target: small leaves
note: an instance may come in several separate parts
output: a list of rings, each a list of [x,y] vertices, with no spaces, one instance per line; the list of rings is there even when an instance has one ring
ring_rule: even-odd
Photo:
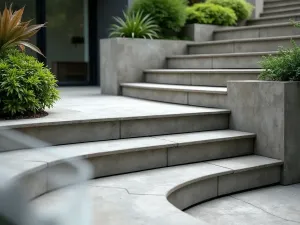
[[[59,98],[57,87],[57,81],[49,69],[39,62],[33,57],[29,56],[22,52],[16,49],[9,49],[5,55],[0,58],[0,116],[9,116],[22,115],[30,113],[35,113],[45,109],[47,107],[52,107],[53,105]]]
[[[33,25],[29,26],[31,21],[21,22],[24,11],[24,8],[14,12],[12,10],[12,6],[9,8],[6,7],[2,13],[0,13],[0,53],[4,52],[10,48],[19,46],[23,51],[27,47],[40,54],[43,55],[41,51],[35,46],[27,41],[29,39],[37,33],[41,28],[45,26],[45,24]]]
[[[123,12],[124,18],[125,19],[123,19],[119,17],[114,17],[114,19],[116,23],[111,26],[110,32],[110,37],[116,37],[137,38],[142,38],[149,39],[158,38],[159,36],[158,34],[160,30],[158,26],[150,16],[151,15],[145,15],[144,17],[143,12],[139,11],[135,13],[127,13]]]
[[[293,48],[284,48],[280,47],[278,55],[271,55],[263,57],[263,59],[260,63],[264,71],[260,74],[259,79],[263,80],[276,81],[300,81],[300,48],[292,39],[291,43]]]

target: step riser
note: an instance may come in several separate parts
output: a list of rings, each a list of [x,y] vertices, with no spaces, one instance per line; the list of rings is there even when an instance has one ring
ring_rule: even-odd
[[[296,20],[296,21],[300,20],[300,14],[299,16],[295,16],[282,18],[269,19],[265,20],[256,20],[254,21],[250,20],[246,23],[249,25],[262,25],[267,24],[280,23],[289,22],[290,19]]]
[[[297,8],[300,7],[300,3],[298,3],[298,4],[290,6],[286,5],[288,6],[281,6],[266,8],[265,7],[263,12],[266,13],[272,12],[276,11],[275,12],[279,10],[292,10],[296,8],[297,6]]]
[[[196,74],[166,74],[160,73],[162,74],[156,73],[158,74],[146,74],[146,82],[150,83],[167,84],[183,85],[202,86],[211,86],[222,87],[227,86],[227,81],[232,80],[256,80],[259,74],[250,74],[252,73],[247,74],[243,73],[239,74],[226,74],[216,73],[200,74],[202,75]]]
[[[199,115],[179,116],[160,118],[152,118],[121,121],[105,122],[99,122],[79,124],[61,125],[56,125],[41,127],[36,127],[16,129],[16,130],[49,143],[53,145],[57,145],[88,142],[107,140],[112,140],[125,138],[149,136],[168,134],[183,133],[210,130],[228,129],[228,124],[229,114],[214,114],[212,115]],[[11,149],[4,149],[7,150],[11,150],[20,149],[21,146],[14,145]],[[203,120],[203,123],[198,122]]]
[[[123,87],[122,91],[124,96],[139,98],[150,100],[179,104],[188,105],[208,107],[217,108],[227,108],[227,95],[220,94],[216,94],[198,93],[194,92],[174,91],[164,90],[144,89],[128,87]]]
[[[209,200],[214,198],[221,197],[225,195],[232,194],[237,192],[250,190],[256,188],[272,185],[280,182],[280,174],[281,166],[274,166],[260,169],[255,169],[250,171],[244,172],[237,172],[233,174],[221,176],[203,180],[197,181],[183,187],[171,193],[168,197],[168,201],[179,209],[184,210],[192,206]],[[200,193],[199,190],[203,190]]]
[[[264,2],[264,6],[265,8],[274,7],[284,7],[290,5],[298,4],[299,2],[300,1],[292,0],[286,0],[283,2],[284,1],[272,2]]]
[[[283,11],[278,11],[266,13],[262,13],[261,15],[262,19],[263,17],[274,16],[289,15],[287,14],[299,13],[300,15],[300,9],[298,8],[299,9],[288,10],[290,11],[285,11],[281,10]]]
[[[209,143],[197,144],[185,146],[174,147],[133,152],[99,157],[88,159],[87,160],[91,163],[95,170],[95,176],[96,178],[113,175],[146,170],[191,163],[201,162],[216,159],[221,159],[233,157],[249,155],[253,154],[253,148],[254,138],[242,138],[242,139],[223,141],[218,141]],[[145,163],[145,159],[147,159],[147,163]]]
[[[167,62],[168,68],[173,69],[245,69],[243,68],[254,69],[261,68],[261,67],[258,63],[263,58],[260,56],[225,56],[223,57],[217,57],[211,58],[213,57],[197,58],[169,58]]]
[[[287,25],[283,26],[267,27],[262,28],[248,29],[243,30],[229,31],[215,32],[214,35],[214,40],[228,40],[233,39],[254,38],[272,37],[281,36],[300,35],[300,29],[296,28],[291,25]]]
[[[228,53],[232,53],[253,52],[261,52],[274,51],[278,50],[278,46],[288,47],[292,47],[291,41],[290,39],[287,39],[283,40],[273,40],[263,41],[241,42],[232,43],[220,44],[213,44],[205,45],[193,46],[189,46],[189,53],[192,54],[209,54]],[[300,38],[296,38],[298,39],[292,39],[297,42],[295,43],[300,43]]]

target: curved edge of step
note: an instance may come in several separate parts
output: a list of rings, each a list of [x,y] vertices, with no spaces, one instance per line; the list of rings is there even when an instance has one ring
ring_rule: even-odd
[[[279,183],[280,181],[280,171],[282,162],[278,160],[252,155],[254,156],[248,156],[222,160],[158,169],[98,179],[89,183],[90,188],[93,192],[93,201],[102,201],[98,203],[106,207],[98,207],[94,208],[96,220],[109,221],[109,224],[119,224],[124,221],[128,224],[136,225],[147,224],[155,224],[158,218],[162,224],[177,225],[187,224],[192,225],[202,225],[207,223],[189,216],[181,211],[191,206],[208,200],[237,192]],[[73,190],[71,187],[41,197],[33,202],[34,207],[41,208],[49,206],[49,201],[54,204],[53,199],[64,199],[64,195]],[[121,206],[116,211],[116,204]],[[134,205],[139,207],[132,207]]]
[[[177,165],[204,161],[221,158],[226,158],[252,154],[255,135],[251,133],[242,132],[230,130],[218,130],[214,131],[210,131],[178,134],[157,136],[153,137],[135,138],[107,141],[95,142],[71,145],[48,147],[32,150],[20,150],[0,153],[1,171],[5,171],[9,180],[20,180],[24,186],[24,190],[31,199],[64,186],[74,183],[72,175],[74,170],[69,167],[67,162],[83,159],[88,161],[94,169],[94,173],[91,178],[95,178],[158,168]],[[60,184],[51,184],[50,180],[60,176],[64,178]]]

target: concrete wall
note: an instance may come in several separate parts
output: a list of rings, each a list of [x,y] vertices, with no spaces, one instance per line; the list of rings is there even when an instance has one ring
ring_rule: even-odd
[[[103,94],[117,95],[121,95],[119,84],[126,82],[140,82],[144,81],[143,71],[146,69],[151,69],[164,68],[166,65],[166,57],[176,54],[186,54],[188,41],[162,40],[129,39],[125,38],[114,38],[110,39],[102,39],[100,42],[100,67],[101,89]]]
[[[252,17],[255,18],[259,18],[261,13],[263,12],[264,0],[247,0],[247,1],[255,6],[255,9],[254,9]]]
[[[300,97],[300,82],[275,82],[253,81],[230,81],[228,84],[228,105],[232,112],[230,124],[230,128],[254,133],[258,134],[255,146],[255,153],[264,156],[284,160],[284,166],[282,178],[283,184],[290,184],[300,182]]]

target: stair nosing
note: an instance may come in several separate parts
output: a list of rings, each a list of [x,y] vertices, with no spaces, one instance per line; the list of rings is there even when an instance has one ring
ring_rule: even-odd
[[[291,36],[281,36],[271,37],[253,38],[235,39],[211,41],[203,42],[199,43],[195,43],[187,44],[188,47],[192,47],[206,45],[223,44],[233,43],[246,42],[257,42],[264,41],[281,40],[296,39],[300,39],[300,35],[295,35]]]
[[[265,12],[261,13],[261,15],[265,15],[275,13],[283,13],[295,10],[299,10],[300,12],[300,6],[298,7],[297,7],[293,9],[286,9],[276,10],[269,12]]]
[[[216,73],[231,74],[229,73],[237,74],[237,75],[241,73],[251,73],[256,74],[261,72],[265,70],[261,69],[220,69],[151,69],[147,70],[144,70],[144,73],[150,74],[161,73],[168,75],[169,74],[179,73],[186,74],[194,73],[201,74],[212,74]]]
[[[287,18],[291,17],[298,16],[300,17],[300,13],[295,13],[291,14],[283,15],[276,16],[262,17],[255,19],[247,20],[250,22],[262,21],[266,20],[279,19],[289,17]]]
[[[273,8],[283,7],[284,6],[282,5],[274,5],[276,6],[272,5],[264,5],[264,9],[268,9]],[[286,6],[292,6],[300,4],[297,2],[293,2],[291,3],[287,3],[287,5],[283,5]]]
[[[241,30],[254,29],[273,27],[279,27],[288,25],[292,27],[294,26],[289,22],[284,22],[282,23],[277,23],[267,24],[255,25],[235,27],[229,27],[219,28],[214,31],[214,33],[222,32],[235,31]],[[298,22],[300,21],[295,21]]]
[[[266,52],[251,52],[233,53],[229,53],[211,54],[194,54],[182,55],[178,55],[168,56],[167,59],[180,59],[197,58],[208,58],[212,57],[216,58],[223,57],[231,57],[248,56],[261,56],[274,54],[278,54],[278,51],[270,51]]]
[[[199,87],[208,87],[206,86],[199,86],[183,85],[163,84],[159,84],[153,83],[155,84],[149,83],[122,83],[121,86],[124,87],[140,89],[157,90],[171,91],[178,92],[198,93],[217,94],[223,95],[227,95],[227,89],[226,87],[214,87],[212,88],[220,89],[224,89],[226,88],[226,91],[221,91],[205,90],[201,90],[196,88]],[[177,88],[176,90],[176,86],[179,87],[183,87],[181,88]],[[184,87],[190,87],[185,89]],[[165,86],[170,86],[169,88]],[[148,86],[145,84],[149,84]]]

